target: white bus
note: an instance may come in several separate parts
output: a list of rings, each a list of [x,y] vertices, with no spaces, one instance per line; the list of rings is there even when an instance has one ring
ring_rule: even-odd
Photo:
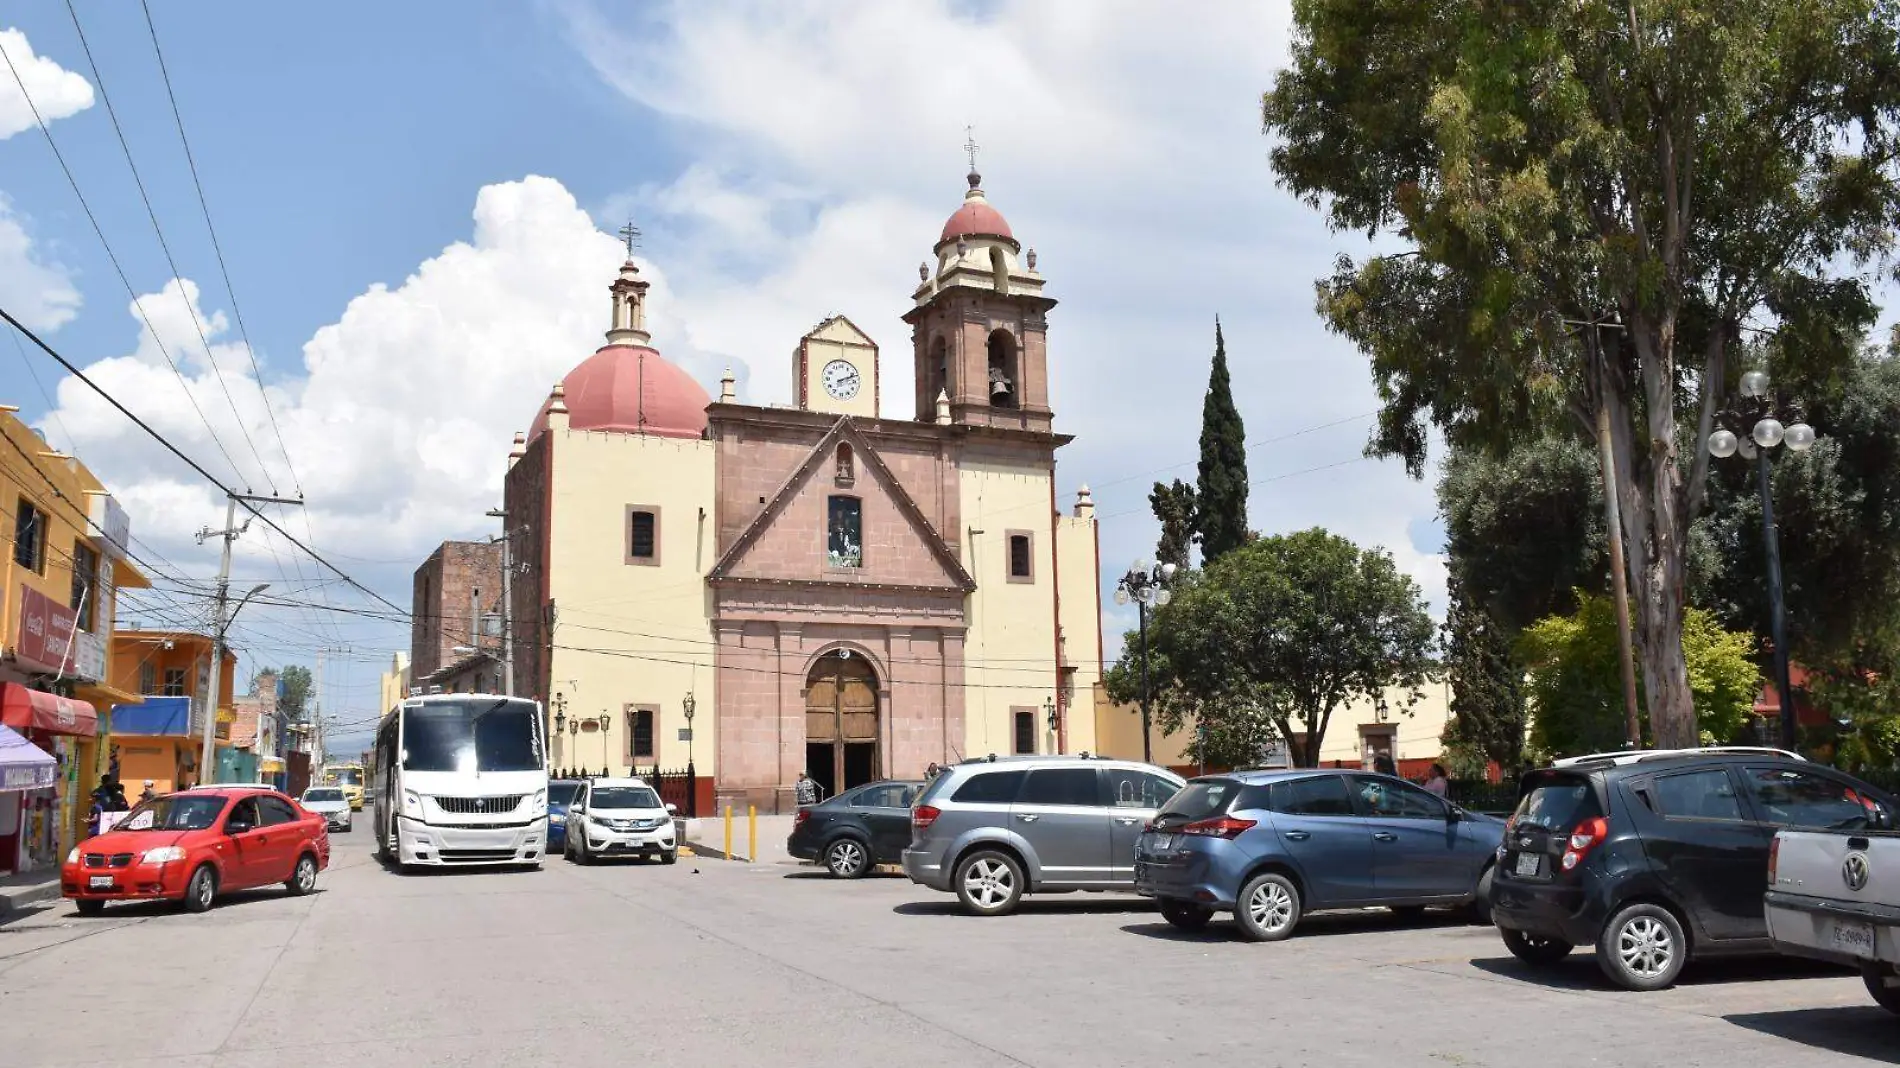
[[[372,819],[379,857],[405,869],[413,865],[542,865],[546,849],[548,776],[541,704],[535,701],[495,695],[451,693],[406,698],[380,722],[374,750]]]

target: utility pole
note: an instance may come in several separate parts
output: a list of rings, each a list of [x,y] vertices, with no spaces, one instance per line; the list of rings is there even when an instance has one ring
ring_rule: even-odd
[[[512,531],[509,527],[506,510],[497,508],[489,510],[487,516],[502,519],[503,529],[501,539],[502,567],[501,632],[502,656],[505,696],[514,696],[514,666],[512,624],[512,572],[513,566],[511,550]]]
[[[224,530],[214,532],[205,527],[197,534],[199,544],[213,537],[222,538],[221,559],[214,607],[212,668],[209,676],[206,714],[203,729],[198,781],[204,783],[214,781],[215,737],[223,657],[227,630],[245,603],[269,585],[261,583],[247,592],[227,619],[226,608],[228,600],[232,542],[249,527],[249,518],[241,527],[236,524],[235,510],[239,501],[250,503],[271,503],[302,506],[303,500],[262,495],[228,493],[227,498],[227,515]]]

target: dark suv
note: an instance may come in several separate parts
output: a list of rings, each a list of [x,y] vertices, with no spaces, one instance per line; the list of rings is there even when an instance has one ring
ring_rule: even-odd
[[[1840,772],[1773,749],[1726,748],[1606,754],[1565,760],[1523,777],[1518,808],[1506,827],[1492,888],[1491,913],[1508,949],[1521,959],[1540,966],[1561,960],[1577,945],[1594,944],[1599,966],[1613,982],[1636,991],[1671,986],[1690,956],[1770,952],[1762,902],[1771,844],[1779,827],[1866,827],[1882,809],[1894,811],[1893,798]]]

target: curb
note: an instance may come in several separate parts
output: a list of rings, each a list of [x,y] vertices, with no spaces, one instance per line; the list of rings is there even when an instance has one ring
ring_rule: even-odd
[[[55,878],[44,882],[9,888],[0,889],[0,916],[5,916],[17,911],[48,901],[58,900],[61,896],[59,879]]]

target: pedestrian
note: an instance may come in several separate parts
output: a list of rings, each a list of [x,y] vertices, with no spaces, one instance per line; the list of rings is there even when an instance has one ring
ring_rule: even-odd
[[[801,771],[798,775],[795,785],[795,797],[797,805],[801,807],[809,806],[818,803],[820,790],[818,784],[810,778],[807,772]]]
[[[143,791],[140,796],[139,803],[143,804],[156,798],[159,795],[155,789],[155,781],[151,779],[147,779],[143,781]]]
[[[1398,773],[1395,762],[1391,755],[1387,753],[1378,753],[1374,759],[1374,769],[1376,773],[1397,777]]]
[[[941,769],[937,763],[933,761],[928,766],[926,770],[926,781],[934,780],[939,774]]]
[[[1449,791],[1449,783],[1447,771],[1442,764],[1434,762],[1430,767],[1427,778],[1423,786],[1425,790],[1443,799],[1448,799]]]

